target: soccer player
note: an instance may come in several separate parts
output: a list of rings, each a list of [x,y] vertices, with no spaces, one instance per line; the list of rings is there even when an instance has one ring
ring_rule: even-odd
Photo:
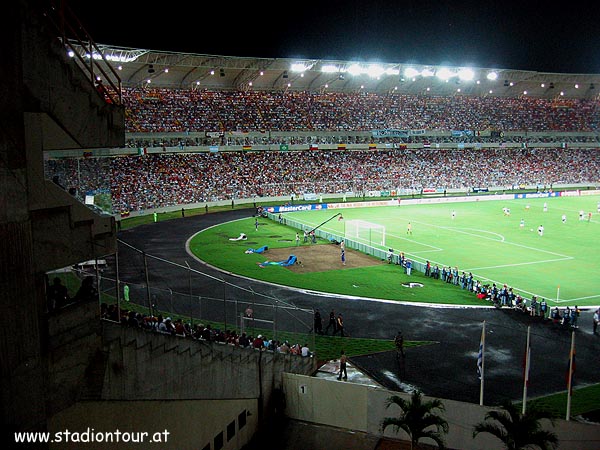
[[[543,212],[547,212],[548,211],[548,207],[546,201],[543,206]]]
[[[567,214],[563,214],[561,219],[562,221],[562,223],[566,223],[567,218],[566,215]]]
[[[456,216],[456,213],[453,209],[451,216],[452,220],[454,220]]]
[[[541,224],[538,228],[538,234],[539,236],[543,236],[544,230],[543,224],[542,226]]]
[[[409,222],[407,226],[407,234],[413,235],[412,234],[412,224]]]
[[[520,222],[520,228],[524,228],[525,224],[525,222],[523,218],[522,218]]]

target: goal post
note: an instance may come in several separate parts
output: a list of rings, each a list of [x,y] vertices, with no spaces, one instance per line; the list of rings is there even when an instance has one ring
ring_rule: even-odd
[[[385,226],[383,225],[362,220],[348,220],[345,224],[345,237],[352,238],[359,242],[363,242],[385,246]]]

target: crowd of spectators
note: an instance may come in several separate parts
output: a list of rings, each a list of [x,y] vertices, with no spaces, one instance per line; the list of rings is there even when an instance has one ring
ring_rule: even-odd
[[[376,151],[292,151],[169,153],[134,156],[49,159],[45,162],[46,178],[53,179],[82,200],[87,192],[110,194],[114,213],[264,196],[300,196],[304,193],[363,193],[370,190],[417,191],[427,188],[448,189],[598,182],[599,150],[535,149],[535,142],[552,142],[556,137],[523,134],[503,137],[502,142],[522,142],[530,148],[456,149],[393,149]],[[513,98],[458,95],[445,97],[427,95],[288,91],[219,91],[157,88],[125,88],[123,92],[127,131],[155,133],[211,132],[200,137],[173,138],[133,137],[129,144],[137,147],[156,146],[177,146],[182,150],[191,145],[320,144],[370,144],[372,137],[357,132],[386,128],[435,131],[474,130],[589,132],[599,130],[600,111],[595,100],[560,100],[526,97]],[[377,142],[391,145],[409,142],[487,142],[499,139],[474,133],[457,136],[419,136],[379,138]],[[271,135],[270,131],[287,132],[326,131],[335,133],[327,136],[289,135]],[[562,142],[598,141],[600,135],[573,135],[560,137]]]
[[[389,93],[384,95],[364,92],[343,93],[338,92],[276,91],[220,91],[156,88],[123,88],[123,100],[126,110],[126,132],[202,132],[237,131],[241,132],[262,131],[354,131],[390,128],[409,129],[448,130],[561,131],[597,131],[600,120],[600,112],[595,99],[571,99],[567,101],[522,96],[517,98],[460,95],[448,96],[436,96]]]
[[[551,309],[544,298],[533,295],[528,299],[506,284],[499,286],[494,282],[488,283],[475,279],[471,272],[460,271],[458,267],[433,265],[426,261],[424,275],[461,288],[473,293],[478,299],[488,302],[499,308],[505,307],[520,311],[532,317],[568,328],[577,328],[580,311],[576,305],[572,308],[568,306],[562,309],[555,307]],[[399,263],[404,266],[403,259],[399,259]]]
[[[496,148],[483,151],[475,149],[447,150],[415,149],[375,151],[328,151],[185,153],[168,153],[101,158],[46,160],[46,173],[48,178],[58,177],[63,185],[83,196],[86,191],[97,189],[111,193],[113,212],[136,211],[179,205],[268,196],[294,196],[299,199],[304,193],[360,193],[372,190],[419,191],[427,188],[467,190],[476,187],[511,187],[523,185],[549,186],[557,184],[597,183],[600,170],[600,153],[597,149],[579,150],[558,148],[544,149],[524,149]]]
[[[101,303],[101,318],[115,322],[119,322],[124,326],[143,329],[148,331],[191,339],[230,345],[243,348],[250,348],[262,351],[267,351],[308,357],[313,355],[307,343],[291,343],[286,340],[269,339],[261,334],[254,335],[246,332],[239,333],[235,330],[224,330],[212,327],[211,324],[204,324],[198,323],[193,325],[180,318],[174,320],[170,317],[165,317],[161,314],[155,315],[144,314],[130,310],[124,309],[119,310],[116,304]]]
[[[170,137],[166,134],[159,137],[137,136],[133,137],[129,136],[126,141],[126,146],[130,148],[177,148],[184,151],[190,147],[199,146],[207,147],[212,146],[269,146],[278,148],[281,144],[290,145],[336,145],[341,144],[354,145],[364,145],[366,149],[374,140],[372,135],[344,133],[337,133],[320,136],[314,136],[303,134],[272,135],[267,133],[259,135],[224,135],[217,137],[204,136],[200,137]],[[382,144],[388,147],[399,147],[403,144],[420,143],[427,143],[431,145],[447,143],[479,144],[498,143],[499,138],[486,135],[482,136],[477,134],[454,136],[447,134],[441,135],[411,135],[407,137],[384,137],[375,139],[378,144]],[[507,144],[524,144],[531,147],[541,143],[555,143],[558,147],[563,144],[592,143],[600,143],[600,135],[581,134],[568,135],[531,135],[519,134],[502,136],[501,142]]]

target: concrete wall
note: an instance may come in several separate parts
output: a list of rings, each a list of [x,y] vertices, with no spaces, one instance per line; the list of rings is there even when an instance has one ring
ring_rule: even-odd
[[[124,106],[115,104],[107,104],[105,100],[99,96],[94,87],[92,74],[83,72],[76,62],[75,58],[68,58],[66,49],[57,39],[57,30],[50,25],[49,14],[43,17],[41,14],[50,2],[36,2],[40,5],[26,5],[22,21],[16,24],[21,26],[22,40],[20,47],[22,51],[21,69],[27,104],[26,110],[30,112],[43,112],[48,118],[43,124],[45,150],[73,148],[91,148],[123,146],[125,141]],[[23,4],[32,3],[28,0],[24,0]]]
[[[62,433],[63,442],[56,442],[50,445],[50,449],[64,450],[71,449],[101,450],[112,449],[140,449],[147,448],[188,450],[203,450],[208,444],[213,449],[215,437],[222,433],[223,443],[223,450],[234,450],[242,448],[252,437],[257,428],[257,399],[244,399],[242,400],[183,400],[179,401],[165,400],[139,401],[95,401],[81,402],[53,417],[49,422],[48,430],[56,441],[58,433]],[[65,443],[65,429],[77,434],[78,438],[83,439],[78,443]],[[116,430],[128,435],[122,435],[120,442],[108,443],[109,437],[116,439]],[[141,443],[128,443],[122,441],[129,436]],[[102,438],[107,442],[96,442]],[[153,438],[156,442],[150,443]]]
[[[96,356],[102,349],[98,304],[94,302],[87,302],[70,305],[56,313],[48,316],[47,338],[45,340],[45,352],[48,356],[47,361],[46,393],[48,414],[50,416],[74,404],[88,390],[88,383],[92,380],[87,376]]]
[[[54,433],[66,430],[84,432],[89,428],[101,433],[115,430],[152,433],[167,430],[171,433],[171,440],[159,448],[201,449],[223,431],[224,449],[239,449],[248,442],[264,419],[272,415],[271,395],[274,388],[282,388],[282,371],[311,374],[317,369],[314,358],[306,358],[183,338],[125,327],[119,324],[99,320],[97,303],[80,303],[63,309],[48,318],[47,343],[48,366],[40,372],[46,373],[48,431]],[[108,448],[102,443],[86,443],[85,448]],[[234,439],[227,441],[227,426],[235,430]],[[247,426],[240,428],[239,417],[244,412]],[[63,443],[50,448],[82,448]],[[130,448],[122,445],[113,448]]]
[[[386,400],[393,394],[409,399],[410,395],[368,386],[293,374],[283,374],[283,385],[286,401],[286,415],[290,418],[316,424],[346,429],[379,437],[383,436],[408,440],[408,436],[402,430],[397,434],[389,427],[383,435],[380,429],[380,424],[383,418],[396,416],[400,411],[394,405],[386,409]],[[467,450],[499,450],[503,447],[498,439],[488,434],[480,434],[474,440],[472,434],[473,426],[483,420],[488,408],[473,404],[442,399],[446,409],[444,416],[449,424],[449,432],[445,439],[448,448]],[[572,421],[556,420],[553,430],[558,436],[561,449],[572,450],[597,450],[600,433],[600,425],[585,424]],[[329,448],[317,446],[312,450]],[[552,429],[551,425],[547,423],[545,429]],[[424,439],[423,443],[433,443]]]
[[[103,333],[104,346],[108,355],[101,396],[102,400],[213,399],[262,399],[260,408],[268,408],[271,391],[282,386],[282,372],[288,372],[308,375],[315,372],[317,363],[314,358],[243,348],[228,345],[176,337],[126,327],[108,322],[103,322]]]

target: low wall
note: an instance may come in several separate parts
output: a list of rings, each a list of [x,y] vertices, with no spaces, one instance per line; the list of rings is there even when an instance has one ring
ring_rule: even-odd
[[[294,374],[283,374],[283,387],[286,400],[286,415],[292,419],[365,433],[378,437],[382,436],[407,440],[408,436],[401,430],[397,435],[390,426],[383,434],[379,426],[383,418],[397,416],[400,411],[396,406],[386,407],[386,400],[392,395],[398,395],[408,400],[411,395],[374,387]],[[474,439],[472,433],[474,425],[483,420],[489,408],[473,404],[441,399],[446,409],[443,415],[449,424],[449,432],[445,438],[448,448],[465,450],[499,450],[504,448],[498,439],[486,433],[480,434]],[[600,425],[586,424],[572,421],[556,420],[553,430],[558,436],[560,449],[597,450],[600,433]],[[551,430],[551,425],[547,423],[543,428]],[[433,441],[423,440],[423,443],[433,444]]]
[[[102,333],[104,346],[108,355],[101,396],[102,400],[118,400],[199,399],[206,400],[229,399],[263,399],[263,407],[268,404],[272,390],[282,386],[282,372],[288,372],[309,375],[315,372],[317,363],[314,358],[238,347],[230,345],[165,335],[103,321]]]

